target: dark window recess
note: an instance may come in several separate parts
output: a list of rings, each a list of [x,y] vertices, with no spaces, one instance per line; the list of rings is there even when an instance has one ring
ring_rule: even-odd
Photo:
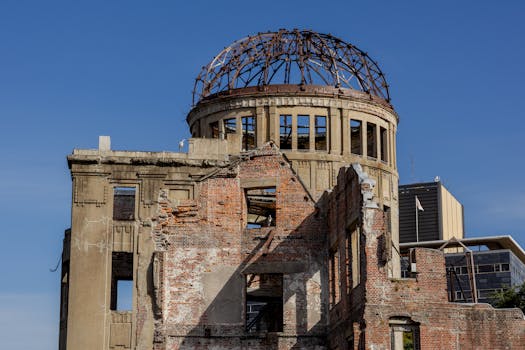
[[[242,144],[243,150],[248,150],[255,149],[256,145],[255,132],[256,134],[256,124],[255,117],[242,117],[242,130],[243,128]]]
[[[494,265],[490,264],[492,265],[478,265],[477,267],[478,271],[476,272],[481,273],[485,273],[494,272]]]
[[[297,115],[297,149],[302,150],[310,150],[310,117],[307,115]]]
[[[419,324],[412,321],[412,320],[402,319],[396,320],[398,319],[391,319],[390,323],[391,331],[391,349],[396,350],[420,350],[420,337]]]
[[[133,266],[133,254],[125,252],[113,252],[112,257],[111,293],[111,299],[110,310],[127,311],[132,309]]]
[[[230,118],[224,120],[224,129],[226,134],[236,133],[237,129],[237,122],[236,118]]]
[[[387,130],[384,128],[380,127],[381,148],[381,160],[387,162],[388,160],[388,155],[387,157],[388,151],[388,145]]]
[[[292,116],[290,115],[281,115],[280,118],[280,149],[291,149],[292,147]]]
[[[214,138],[219,138],[219,123],[217,120],[216,122],[210,123],[210,127],[211,137]]]
[[[249,332],[278,332],[283,331],[283,274],[248,274],[246,278],[246,330]]]
[[[275,226],[276,218],[276,194],[275,187],[266,187],[268,188],[246,189],[247,215],[247,229],[274,226]]]
[[[315,150],[321,150],[326,151],[327,149],[327,129],[326,116],[315,116]]]
[[[377,150],[376,129],[376,125],[372,123],[367,123],[367,153],[368,157],[376,158],[377,156]]]
[[[61,285],[61,296],[60,315],[60,319],[61,323],[63,322],[67,322],[68,305],[69,289],[69,259],[67,262],[63,263],[61,272],[62,276]]]
[[[129,187],[115,187],[114,190],[113,213],[113,220],[134,220],[135,216],[135,188]]]
[[[362,155],[362,122],[358,120],[352,120],[354,119],[350,120],[350,131],[351,149],[351,153],[359,155]]]

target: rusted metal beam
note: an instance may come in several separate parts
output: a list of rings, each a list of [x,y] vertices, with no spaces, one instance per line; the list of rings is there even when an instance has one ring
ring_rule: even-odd
[[[388,88],[384,75],[375,61],[370,58],[367,53],[329,34],[323,34],[307,30],[288,30],[282,29],[276,32],[260,33],[235,42],[220,52],[201,72],[196,79],[193,92],[193,104],[195,105],[204,98],[218,93],[246,87],[284,84],[301,85],[322,85],[361,91],[379,98],[389,103],[390,99]]]

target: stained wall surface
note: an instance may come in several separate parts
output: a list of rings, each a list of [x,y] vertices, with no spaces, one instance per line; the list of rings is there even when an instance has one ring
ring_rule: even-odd
[[[525,345],[525,319],[520,309],[495,309],[487,304],[461,304],[448,302],[444,254],[439,250],[416,248],[411,254],[416,272],[412,278],[390,278],[386,268],[389,235],[384,213],[373,200],[367,201],[374,184],[359,167],[342,170],[339,178],[348,180],[339,183],[332,192],[338,195],[329,197],[329,215],[332,221],[343,212],[350,213],[352,223],[356,217],[360,224],[359,237],[359,271],[353,269],[352,260],[357,258],[352,255],[352,249],[345,249],[354,225],[350,231],[342,225],[330,226],[329,243],[332,252],[340,251],[337,278],[341,284],[330,284],[329,295],[340,295],[330,309],[328,338],[330,347],[344,349],[403,349],[403,344],[395,343],[395,329],[413,330],[417,341],[414,347],[420,349],[522,349]],[[361,206],[349,205],[348,198],[354,198],[359,186],[363,195]],[[359,274],[359,283],[352,285],[354,274]]]

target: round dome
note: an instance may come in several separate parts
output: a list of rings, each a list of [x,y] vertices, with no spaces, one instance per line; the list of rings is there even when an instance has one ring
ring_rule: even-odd
[[[208,96],[225,91],[240,88],[281,84],[308,85],[322,85],[357,90],[379,97],[390,103],[388,86],[384,76],[377,64],[366,53],[354,46],[328,34],[322,34],[307,30],[286,30],[282,29],[277,32],[262,33],[239,40],[223,50],[204,68],[196,79],[193,95],[194,105]]]

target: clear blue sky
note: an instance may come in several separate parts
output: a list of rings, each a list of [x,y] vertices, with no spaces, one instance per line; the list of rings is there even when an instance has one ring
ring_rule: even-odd
[[[467,236],[511,234],[525,246],[525,167],[523,153],[525,118],[523,102],[525,75],[525,2],[521,1],[281,1],[75,1],[43,1],[3,0],[0,4],[0,146],[4,153],[0,168],[0,207],[2,246],[0,256],[0,338],[4,349],[56,349],[59,306],[59,274],[48,272],[59,260],[63,232],[70,224],[71,183],[65,157],[75,148],[96,148],[98,135],[111,135],[113,149],[128,150],[177,151],[177,141],[188,135],[184,118],[190,107],[193,82],[201,67],[225,46],[249,34],[282,28],[305,28],[336,35],[366,51],[379,63],[391,87],[392,102],[400,116],[397,153],[401,182],[430,181],[437,175],[465,206]]]

